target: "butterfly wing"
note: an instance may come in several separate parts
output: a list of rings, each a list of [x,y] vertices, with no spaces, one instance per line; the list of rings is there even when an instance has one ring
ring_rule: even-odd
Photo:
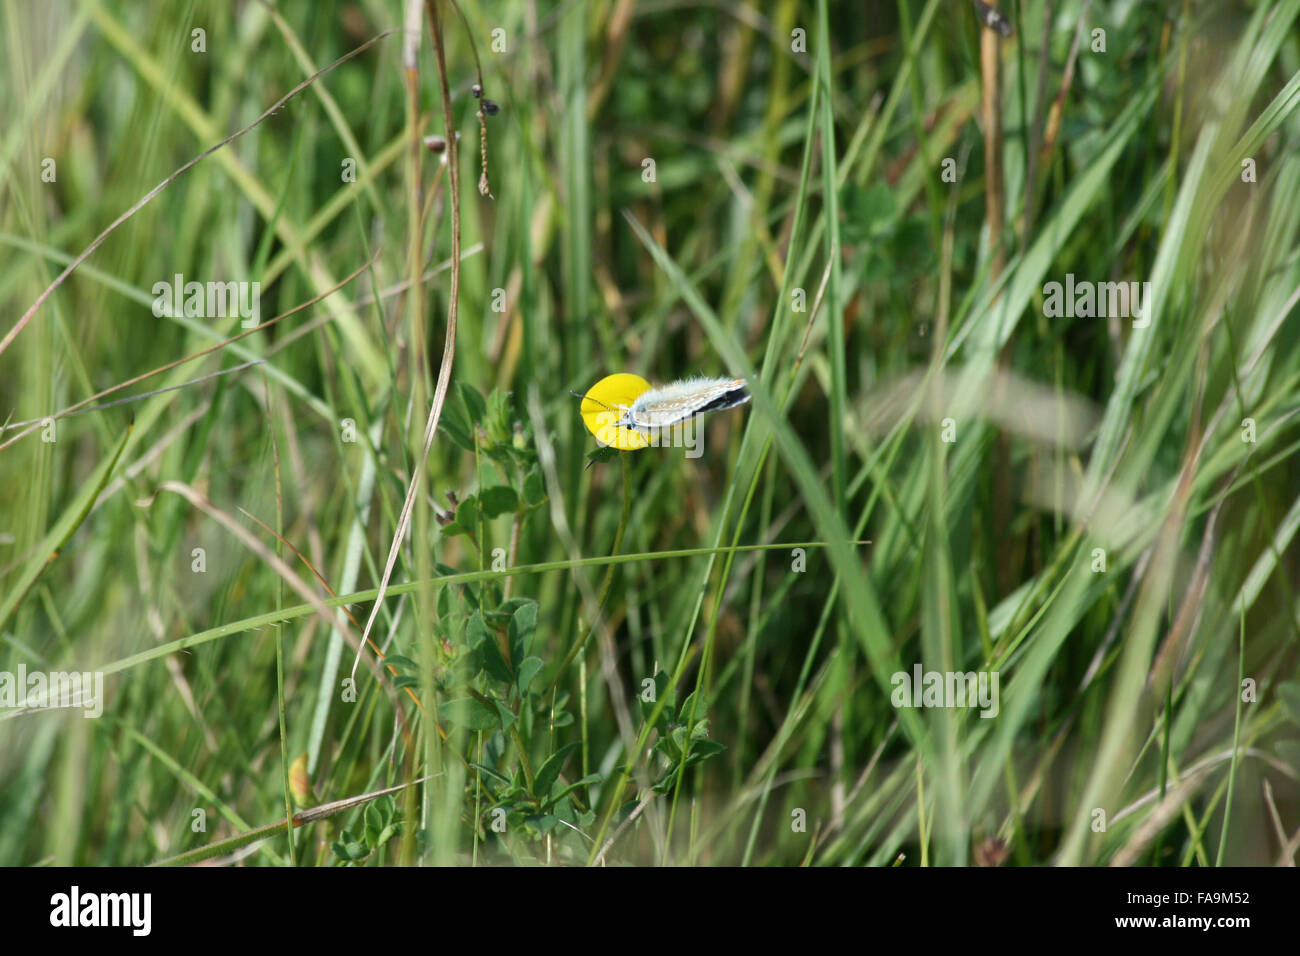
[[[652,430],[677,425],[705,412],[728,409],[748,402],[750,398],[743,379],[718,379],[682,382],[649,391],[640,396],[627,413],[633,427],[642,430]]]

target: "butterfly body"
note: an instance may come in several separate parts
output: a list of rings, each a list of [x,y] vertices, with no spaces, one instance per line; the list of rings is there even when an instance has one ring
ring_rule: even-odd
[[[743,379],[695,377],[681,380],[661,387],[652,388],[639,395],[624,411],[617,424],[643,433],[679,424],[705,412],[729,409],[748,402],[750,398]]]

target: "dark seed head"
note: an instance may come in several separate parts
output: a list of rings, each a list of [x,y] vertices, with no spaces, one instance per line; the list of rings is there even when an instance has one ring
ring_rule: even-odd
[[[476,83],[472,85],[471,90],[472,94],[476,99],[481,97],[482,93],[482,89],[480,85]]]
[[[499,111],[499,106],[494,101],[484,98],[482,108],[485,114],[490,115],[496,115]]]

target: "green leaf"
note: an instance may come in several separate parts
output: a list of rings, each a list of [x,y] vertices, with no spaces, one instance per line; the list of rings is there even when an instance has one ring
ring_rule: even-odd
[[[486,413],[486,404],[481,394],[472,386],[462,381],[458,383],[462,400],[465,406],[471,426],[482,421]]]
[[[602,780],[600,773],[592,773],[570,784],[552,796],[543,800],[543,808],[547,809],[553,806],[574,791],[582,787],[598,783]]]
[[[473,529],[477,526],[478,510],[478,501],[476,496],[471,494],[460,502],[456,510],[456,518],[455,523],[466,529]]]
[[[671,762],[675,764],[682,758],[681,750],[670,736],[663,736],[654,744],[654,749],[662,754]]]
[[[384,663],[390,666],[401,669],[410,670],[418,670],[418,665],[413,660],[406,656],[399,654],[389,654],[384,659]]]
[[[524,659],[519,665],[517,679],[517,684],[521,694],[526,694],[533,680],[542,669],[544,665],[542,660],[534,655]]]
[[[612,446],[602,446],[587,455],[587,460],[591,463],[602,463],[612,461],[618,453],[618,450]]]
[[[445,432],[455,444],[468,451],[474,451],[474,443],[471,437],[471,430],[463,408],[453,402],[449,402],[444,405],[444,409],[439,424],[439,430]]]
[[[419,687],[419,682],[418,677],[410,675],[399,675],[393,678],[392,682],[394,689],[401,689],[408,686]]]
[[[670,792],[674,789],[679,770],[675,765],[672,770],[658,783],[651,788],[656,792],[662,794],[666,794]]]
[[[491,460],[496,462],[503,466],[510,466],[515,461],[517,453],[509,444],[493,444],[484,449],[485,453]]]
[[[694,723],[697,724],[703,721],[706,717],[707,702],[703,699],[695,703],[696,693],[694,692],[686,698],[678,712],[677,722],[689,726],[692,722],[692,710],[694,707]]]
[[[488,397],[485,425],[490,438],[495,442],[509,448],[513,438],[510,420],[511,416],[511,398],[508,392],[502,392],[494,388]]]
[[[436,612],[439,619],[446,619],[454,612],[454,588],[442,588],[438,591]]]
[[[351,840],[345,832],[343,841],[332,843],[332,849],[335,854],[345,861],[355,862],[363,860],[369,855],[369,851],[365,844]]]
[[[480,611],[475,611],[470,617],[466,632],[467,639],[476,657],[478,665],[493,679],[506,683],[512,683],[514,676],[503,656],[495,635],[486,625]]]
[[[511,598],[494,609],[485,610],[484,618],[489,627],[500,629],[508,628],[514,614],[519,608],[529,604],[536,604],[533,598]]]
[[[479,498],[484,516],[490,519],[498,516],[516,511],[519,506],[518,496],[514,489],[507,485],[497,485],[481,489]]]
[[[439,709],[439,713],[446,721],[471,730],[487,730],[501,725],[501,716],[497,707],[487,705],[472,696],[446,701]]]
[[[538,832],[543,834],[548,832],[556,826],[559,821],[555,816],[547,814],[535,815],[525,818],[525,824]]]
[[[523,488],[524,501],[530,506],[535,506],[546,500],[547,495],[543,478],[538,467],[535,466],[529,470],[524,479]]]
[[[538,605],[533,601],[519,607],[512,615],[508,631],[509,645],[512,661],[516,666],[527,656],[535,633],[538,610]]]
[[[497,711],[501,726],[508,731],[516,721],[516,717],[512,710],[494,698],[492,702]]]
[[[689,736],[685,727],[680,725],[673,728],[670,733],[669,737],[679,753],[684,751],[688,744]]]
[[[692,744],[691,749],[692,757],[698,756],[702,760],[725,751],[726,747],[718,742],[707,740],[695,740]]]
[[[535,776],[532,791],[534,796],[541,798],[548,796],[552,786],[558,777],[565,759],[579,745],[579,741],[574,741],[560,748],[540,767]]]

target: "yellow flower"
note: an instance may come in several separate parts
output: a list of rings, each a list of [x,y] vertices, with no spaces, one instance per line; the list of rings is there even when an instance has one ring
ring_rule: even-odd
[[[641,432],[616,424],[625,409],[652,386],[644,379],[631,373],[614,373],[600,380],[586,393],[581,404],[580,412],[586,426],[602,445],[612,446],[622,451],[635,450],[646,447],[650,444],[649,438]]]

